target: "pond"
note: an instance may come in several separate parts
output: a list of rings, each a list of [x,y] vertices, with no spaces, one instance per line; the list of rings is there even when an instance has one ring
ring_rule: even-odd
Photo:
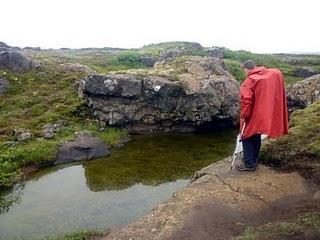
[[[10,192],[2,192],[0,196],[0,239],[40,239],[60,235],[81,229],[110,228],[122,226],[131,222],[149,212],[152,208],[171,197],[173,193],[184,187],[188,184],[188,178],[196,171],[231,154],[233,150],[236,135],[236,131],[223,131],[216,133],[135,136],[123,149],[113,149],[111,156],[101,159],[85,162],[78,164],[52,167],[39,171],[29,180],[15,186]]]

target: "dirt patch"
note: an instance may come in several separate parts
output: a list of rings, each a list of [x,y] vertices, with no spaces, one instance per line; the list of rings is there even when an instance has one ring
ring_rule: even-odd
[[[289,221],[296,218],[300,214],[311,212],[320,212],[320,205],[318,201],[307,200],[305,197],[300,199],[283,199],[272,204],[267,209],[258,212],[242,211],[230,208],[220,203],[212,203],[204,202],[193,208],[190,213],[190,219],[185,223],[183,227],[172,234],[171,239],[178,240],[192,240],[196,239],[203,240],[213,239],[218,240],[223,240],[230,239],[243,234],[248,227],[257,227],[264,224],[272,222]],[[316,234],[310,232],[310,236]],[[281,240],[286,238],[278,238],[274,238]]]

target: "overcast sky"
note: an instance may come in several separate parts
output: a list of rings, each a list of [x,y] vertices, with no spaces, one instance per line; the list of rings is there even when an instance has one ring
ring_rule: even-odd
[[[121,47],[125,48],[140,47],[147,44],[168,41],[193,41],[198,42],[205,46],[223,46],[233,49],[243,49],[255,52],[320,52],[320,0],[269,0],[265,1],[237,0],[122,0],[2,0],[0,4],[1,9],[0,16],[0,40],[10,45],[23,47],[28,46],[39,46],[43,48],[55,48],[68,47],[72,48],[91,47]]]

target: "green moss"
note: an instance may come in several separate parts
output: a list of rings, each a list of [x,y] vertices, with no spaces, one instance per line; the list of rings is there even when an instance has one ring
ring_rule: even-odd
[[[298,77],[287,75],[285,77],[285,81],[286,85],[294,84],[295,83],[303,80],[303,79],[302,77]]]
[[[239,62],[227,59],[224,61],[226,65],[228,70],[233,76],[237,81],[242,82],[245,80],[246,76],[246,74],[242,66]]]
[[[320,213],[309,213],[305,214],[299,216],[294,220],[290,222],[282,222],[272,223],[266,224],[257,228],[250,228],[246,229],[245,233],[241,236],[234,238],[234,240],[252,240],[285,239],[292,239],[290,238],[299,239],[320,239]],[[300,238],[293,238],[298,236]]]
[[[179,80],[179,75],[183,74],[188,72],[187,66],[188,62],[191,58],[197,58],[197,56],[180,56],[167,63],[163,65],[159,65],[155,68],[133,69],[119,71],[115,71],[111,73],[118,74],[130,74],[135,75],[140,77],[153,76],[157,76],[167,78],[168,80],[175,81]]]
[[[100,231],[98,230],[81,230],[55,238],[49,238],[49,237],[42,240],[90,240],[99,239],[105,235]]]
[[[261,153],[261,159],[264,163],[279,166],[286,168],[295,168],[299,170],[299,166],[304,167],[312,168],[315,173],[320,172],[319,162],[320,156],[320,101],[317,102],[302,110],[296,110],[291,116],[289,134],[278,139],[270,140],[265,144],[263,145]],[[308,164],[304,164],[303,162],[308,162]]]

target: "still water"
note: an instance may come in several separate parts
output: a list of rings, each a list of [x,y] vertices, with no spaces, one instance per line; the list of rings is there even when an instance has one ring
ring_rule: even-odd
[[[236,134],[233,130],[224,132],[205,134],[185,134],[146,136],[136,136],[123,149],[114,149],[111,156],[102,159],[86,162],[79,164],[54,167],[42,170],[35,174],[32,179],[14,187],[12,191],[0,194],[0,239],[40,239],[46,236],[55,236],[81,229],[106,228],[118,227],[127,224],[150,211],[153,207],[171,197],[173,193],[187,185],[188,179],[193,172],[218,160],[232,153]]]

